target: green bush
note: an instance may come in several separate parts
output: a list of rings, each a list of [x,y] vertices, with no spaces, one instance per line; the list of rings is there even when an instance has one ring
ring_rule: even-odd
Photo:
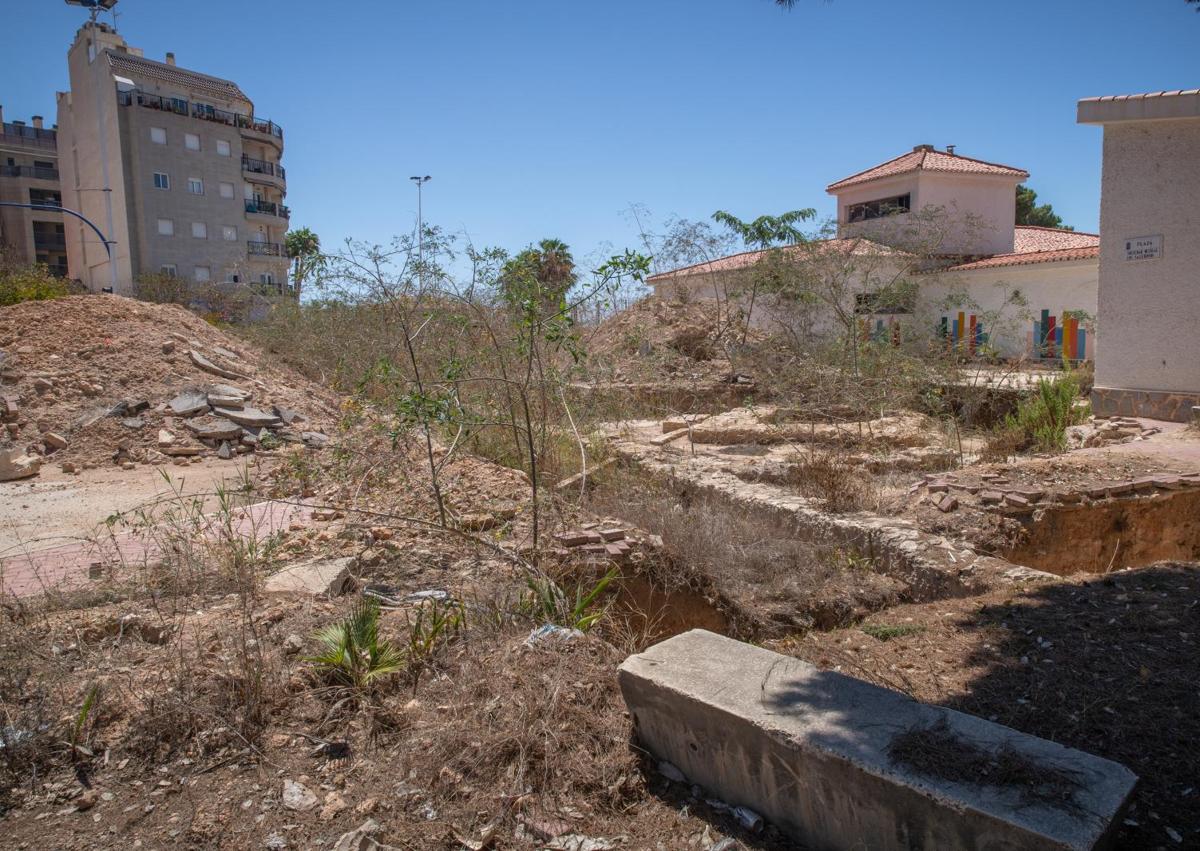
[[[14,305],[21,302],[62,298],[70,293],[69,284],[65,279],[52,275],[44,265],[19,265],[0,260],[0,306]]]
[[[1042,452],[1057,452],[1066,449],[1066,431],[1069,426],[1085,422],[1090,415],[1090,405],[1079,405],[1080,389],[1079,378],[1074,371],[1067,370],[1061,376],[1051,379],[1039,378],[1035,394],[1021,401],[1016,412],[1007,416],[997,441],[1018,450],[1031,449]]]

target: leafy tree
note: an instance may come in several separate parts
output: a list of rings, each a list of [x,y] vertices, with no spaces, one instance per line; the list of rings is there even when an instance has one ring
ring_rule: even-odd
[[[1029,187],[1022,184],[1016,187],[1016,225],[1024,225],[1073,230],[1073,227],[1064,225],[1061,217],[1055,213],[1050,204],[1036,205],[1037,193]]]
[[[814,208],[806,208],[786,212],[778,216],[763,215],[748,223],[725,211],[717,211],[711,217],[739,237],[745,245],[762,250],[783,245],[794,245],[805,241],[806,237],[796,224],[811,219],[817,214]],[[746,324],[743,330],[742,343],[746,340],[758,290],[759,277],[755,275],[751,290]]]
[[[517,306],[530,301],[542,308],[556,307],[561,303],[570,289],[578,280],[573,257],[568,246],[559,239],[542,239],[536,247],[530,246],[511,258],[502,268],[499,281],[502,294],[510,306]]]
[[[303,283],[311,275],[319,271],[324,262],[319,237],[310,229],[305,227],[287,232],[285,239],[285,246],[292,263],[292,280],[297,300],[299,300]]]

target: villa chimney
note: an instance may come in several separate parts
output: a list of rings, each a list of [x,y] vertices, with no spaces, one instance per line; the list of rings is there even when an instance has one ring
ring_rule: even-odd
[[[956,145],[952,144],[946,145],[946,152],[951,155],[955,154]]]
[[[165,58],[166,64],[173,66],[177,65],[176,64],[175,55],[173,52],[167,52]]]
[[[931,152],[935,150],[935,147],[931,144],[920,144],[913,147],[913,152]]]
[[[37,115],[32,116],[32,121],[33,127],[39,129],[43,129],[44,120],[43,116]]]
[[[25,126],[26,124],[27,123],[22,120],[14,120],[11,124],[18,126]]]
[[[4,123],[3,122],[3,107],[4,106],[0,105],[0,124]]]

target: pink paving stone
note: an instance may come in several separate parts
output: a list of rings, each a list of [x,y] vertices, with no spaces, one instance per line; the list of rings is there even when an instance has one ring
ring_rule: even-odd
[[[82,540],[29,551],[0,559],[0,589],[5,594],[21,597],[51,591],[78,590],[97,577],[116,575],[153,560],[158,552],[157,543],[143,530],[116,532],[101,540]],[[291,523],[310,519],[311,509],[273,500],[257,503],[239,511],[232,530],[236,536],[262,541],[288,528]],[[205,535],[213,540],[224,533],[223,524],[214,520]]]

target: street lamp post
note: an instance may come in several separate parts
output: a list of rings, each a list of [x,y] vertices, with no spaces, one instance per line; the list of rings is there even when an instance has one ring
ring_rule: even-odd
[[[413,176],[409,179],[414,181],[418,190],[418,265],[419,285],[423,288],[424,273],[423,252],[423,221],[422,192],[423,184],[431,180],[431,176],[426,175],[424,176]]]

